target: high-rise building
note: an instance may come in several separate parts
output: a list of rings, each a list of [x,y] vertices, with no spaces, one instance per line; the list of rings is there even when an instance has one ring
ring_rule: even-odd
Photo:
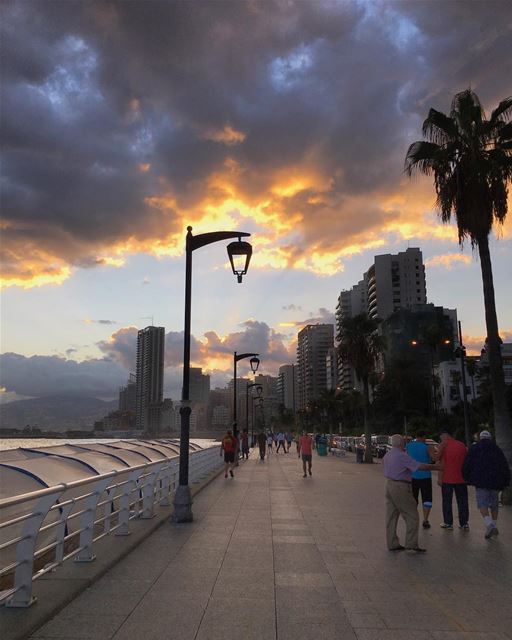
[[[136,377],[134,373],[130,373],[126,386],[120,387],[119,392],[119,399],[118,408],[120,412],[131,411],[135,413],[136,409]]]
[[[297,366],[293,364],[280,365],[277,381],[277,392],[278,402],[287,409],[291,410],[295,413],[297,410],[298,390],[297,381]]]
[[[327,389],[326,360],[327,351],[334,346],[334,326],[329,324],[318,324],[314,325],[307,325],[298,333],[297,358],[298,380],[298,410],[304,410],[309,403],[320,398],[322,392]]]
[[[199,403],[208,404],[210,391],[210,376],[202,373],[202,368],[196,367],[190,367],[189,390],[189,399],[191,403]]]
[[[224,388],[217,388],[210,391],[209,402],[209,415],[208,422],[212,429],[226,429],[232,426],[232,416],[231,412],[232,398],[232,389]]]
[[[150,326],[138,331],[136,375],[136,428],[146,431],[158,431],[160,426],[160,415],[163,397],[164,350],[165,340],[165,331],[163,327]]]
[[[363,313],[374,319],[385,320],[390,317],[393,313],[402,309],[409,309],[427,303],[425,269],[423,264],[422,251],[418,248],[409,248],[405,251],[394,254],[376,255],[373,263],[358,283],[349,290],[340,292],[336,309],[336,327],[338,336],[344,320]],[[353,369],[340,357],[338,361],[338,386],[345,390],[358,387],[358,382]]]
[[[328,391],[335,391],[338,386],[338,357],[337,350],[334,346],[327,351],[326,358],[326,387]]]
[[[367,283],[367,312],[370,317],[384,320],[394,312],[400,309],[409,309],[418,304],[427,304],[425,270],[423,263],[421,250],[417,248],[409,248],[405,251],[394,255],[386,254],[375,256],[374,263],[365,275]]]
[[[266,427],[273,429],[276,420],[279,413],[278,409],[279,405],[278,390],[278,377],[261,374],[257,374],[254,378],[254,382],[262,387],[262,394],[263,402],[261,405],[261,413],[263,414]],[[248,408],[250,413],[251,409],[250,403]],[[249,403],[254,402],[250,398]]]

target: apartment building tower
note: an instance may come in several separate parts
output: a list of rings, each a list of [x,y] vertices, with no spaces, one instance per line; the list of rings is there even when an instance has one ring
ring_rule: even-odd
[[[400,309],[409,309],[418,304],[427,304],[425,269],[423,263],[422,254],[420,248],[409,248],[405,251],[395,254],[386,254],[375,256],[374,263],[368,270],[364,278],[367,284],[367,312],[370,317],[384,320],[394,312]]]
[[[334,326],[329,324],[318,324],[314,325],[307,325],[298,333],[297,360],[298,404],[298,410],[304,410],[309,403],[320,398],[322,392],[327,389],[326,357],[328,352],[334,345]]]
[[[210,376],[202,373],[202,368],[198,367],[190,367],[189,388],[189,399],[191,403],[199,403],[208,404],[210,391]]]
[[[336,311],[336,332],[339,333],[344,320],[363,313],[374,319],[385,320],[395,312],[402,309],[412,309],[418,305],[423,305],[427,303],[425,270],[421,250],[417,248],[409,248],[397,254],[386,254],[375,256],[373,263],[364,274],[362,279],[349,290],[342,291],[339,296]],[[358,382],[352,368],[339,357],[338,362],[338,386],[344,390],[358,388]]]
[[[149,326],[138,331],[137,346],[136,379],[136,428],[145,431],[158,431],[160,427],[160,415],[163,397],[164,354],[165,338],[165,331],[163,327]]]
[[[297,366],[293,364],[280,365],[279,369],[277,383],[277,394],[279,403],[287,409],[291,410],[295,413],[297,410],[297,398],[298,394],[297,375]]]

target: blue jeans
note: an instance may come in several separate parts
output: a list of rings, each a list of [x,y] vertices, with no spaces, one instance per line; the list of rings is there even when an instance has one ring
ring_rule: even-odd
[[[468,523],[469,517],[468,494],[467,485],[464,483],[454,484],[442,483],[442,500],[443,518],[445,524],[453,525],[453,514],[452,507],[453,493],[455,492],[458,510],[459,524],[463,526]]]

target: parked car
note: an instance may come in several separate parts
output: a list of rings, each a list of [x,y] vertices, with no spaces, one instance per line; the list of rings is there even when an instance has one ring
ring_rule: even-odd
[[[384,457],[387,452],[388,448],[388,435],[372,435],[372,453],[373,457],[375,457],[379,459]]]

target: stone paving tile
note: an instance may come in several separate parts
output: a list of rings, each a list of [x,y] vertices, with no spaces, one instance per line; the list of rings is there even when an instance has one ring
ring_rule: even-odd
[[[347,601],[352,602],[360,602],[365,601],[369,603],[370,601],[367,595],[362,589],[354,588],[347,586],[343,583],[334,582],[334,585],[338,594],[339,599],[343,602]]]
[[[258,569],[251,567],[242,567],[235,572],[229,569],[223,568],[220,573],[215,585],[213,592],[213,598],[239,597],[265,599],[274,597],[274,576],[273,571],[266,568]]]
[[[429,615],[425,615],[421,613],[395,615],[395,613],[383,613],[381,615],[387,627],[391,629],[406,629],[417,630],[421,629],[430,631],[435,630],[456,630],[458,627],[456,620],[440,614],[433,618]]]
[[[340,608],[340,612],[344,613],[341,609],[337,591],[331,586],[304,587],[288,586],[276,586],[275,590],[277,606],[294,607],[299,606],[307,609],[311,606],[318,604],[333,605]]]
[[[394,630],[374,629],[357,629],[356,632],[357,640],[433,640],[433,636],[428,631],[422,630],[405,630],[407,631],[392,629]]]
[[[187,614],[179,617],[172,616],[168,616],[164,613],[157,616],[148,617],[144,619],[129,619],[124,623],[113,637],[114,640],[194,640],[201,620],[204,613],[202,610],[198,612],[191,610],[187,610]]]
[[[275,612],[274,598],[262,599],[252,598],[248,599],[240,598],[218,598],[214,597],[210,601],[201,623],[197,636],[197,640],[237,640],[241,638],[249,640],[276,640],[274,616]]]
[[[431,634],[434,640],[508,640],[507,636],[502,633],[485,631],[486,632],[470,632],[448,631],[437,631],[433,630]]]
[[[310,536],[304,535],[286,535],[274,534],[273,537],[274,542],[278,544],[309,544],[314,545],[315,543],[314,538]]]
[[[102,590],[93,588],[89,588],[72,601],[62,612],[62,618],[73,618],[77,615],[85,614],[90,615],[92,611],[96,615],[112,615],[127,616],[134,610],[146,593],[126,593],[120,590],[116,592]]]
[[[183,593],[198,594],[202,594],[206,591],[209,594],[212,590],[218,575],[220,569],[203,567],[199,573],[195,566],[191,567],[184,567],[181,565],[171,564],[161,575],[155,582],[149,593],[156,591],[162,593],[174,593],[179,594]]]
[[[309,531],[309,526],[304,523],[280,522],[275,522],[271,524],[273,530],[289,530],[287,531],[295,530],[302,531],[304,530]]]
[[[210,597],[210,593],[202,592],[197,592],[193,594],[170,591],[164,592],[159,589],[153,589],[141,600],[130,616],[130,620],[138,621],[146,619],[151,619],[155,616],[165,615],[169,617],[178,619],[189,615],[189,612],[200,612],[206,609]]]
[[[73,639],[78,638],[104,640],[109,640],[125,620],[126,615],[96,615],[92,612],[75,614],[72,619],[58,615],[40,628],[32,637],[38,639],[43,637]]]
[[[387,628],[381,616],[375,613],[371,613],[349,612],[348,617],[350,623],[354,629],[363,628],[370,628],[383,629]]]
[[[275,572],[275,585],[281,587],[328,587],[332,588],[333,584],[330,575],[327,573],[298,573],[294,572],[280,573]]]
[[[278,623],[277,631],[278,631],[277,640],[357,640],[354,630],[351,627],[341,623],[339,624],[329,621],[314,623],[316,622],[287,622],[282,624]]]

